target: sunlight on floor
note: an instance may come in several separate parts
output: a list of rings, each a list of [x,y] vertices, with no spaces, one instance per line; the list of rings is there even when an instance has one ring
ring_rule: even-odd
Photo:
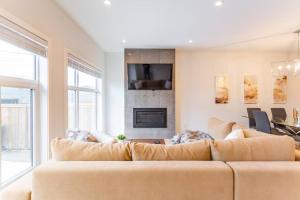
[[[14,178],[20,175],[24,172],[32,167],[31,160],[31,151],[25,150],[20,150],[14,151],[16,150],[12,151],[3,151],[2,154],[2,159],[0,163],[1,165],[1,184],[2,184],[9,181],[9,180]]]
[[[2,173],[2,179],[1,181],[2,183],[7,181],[12,178],[13,178],[24,171],[32,167],[30,162],[16,162],[6,161],[2,161]]]

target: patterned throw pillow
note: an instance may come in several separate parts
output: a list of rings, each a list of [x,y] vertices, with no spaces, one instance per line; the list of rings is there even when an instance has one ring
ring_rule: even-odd
[[[79,141],[90,142],[98,142],[97,138],[93,136],[93,135],[86,131],[74,130],[68,130],[66,134],[66,137],[71,140]]]
[[[173,144],[177,144],[188,143],[195,142],[201,140],[213,140],[215,139],[208,134],[200,131],[191,131],[187,130],[185,132],[175,136],[171,140]]]

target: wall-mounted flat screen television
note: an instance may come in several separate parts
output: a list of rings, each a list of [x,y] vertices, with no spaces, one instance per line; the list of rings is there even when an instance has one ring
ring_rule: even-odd
[[[172,90],[173,68],[173,64],[128,64],[127,68],[128,76],[128,89],[131,90]]]

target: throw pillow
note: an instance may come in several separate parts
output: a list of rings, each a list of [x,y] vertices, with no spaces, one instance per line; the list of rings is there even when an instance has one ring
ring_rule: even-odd
[[[109,144],[116,143],[117,141],[113,136],[97,131],[92,131],[91,134],[92,135],[99,141],[97,142]]]
[[[67,130],[66,137],[69,139],[77,141],[92,142],[98,142],[97,138],[87,131],[75,130]]]
[[[241,139],[245,138],[244,135],[244,133],[242,129],[238,129],[234,130],[229,134],[226,136],[224,140],[230,140],[237,139]]]
[[[130,144],[123,144],[119,143],[111,144],[93,143],[89,142],[76,141],[65,139],[56,138],[52,140],[51,145],[52,156],[54,160],[61,161],[130,161],[131,157]]]
[[[202,140],[213,140],[215,139],[208,134],[200,131],[192,131],[186,130],[186,131],[180,134],[173,137],[171,141],[172,141],[173,144],[180,144],[185,143],[196,142]]]
[[[179,161],[184,160],[201,160],[206,161],[211,160],[210,145],[208,140],[202,140],[204,141],[193,142],[195,143],[181,144],[168,146],[166,145],[149,144],[139,143],[134,143],[131,145],[132,155],[132,159],[135,161],[154,161],[175,160]]]
[[[226,122],[216,118],[210,118],[208,124],[208,132],[213,138],[218,139],[224,139],[232,130],[232,128],[235,123],[236,122]]]

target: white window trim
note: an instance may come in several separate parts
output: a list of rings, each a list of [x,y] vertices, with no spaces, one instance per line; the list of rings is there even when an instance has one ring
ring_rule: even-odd
[[[39,84],[38,81],[34,80],[30,80],[18,78],[9,77],[0,75],[0,86],[3,87],[11,87],[26,88],[30,88],[36,90],[39,88]]]
[[[98,121],[99,115],[103,115],[103,113],[98,113],[98,95],[101,95],[102,99],[103,98],[102,94],[98,87],[98,82],[100,78],[101,77],[95,77],[96,79],[96,87],[95,89],[79,87],[79,85],[77,88],[79,77],[78,72],[80,71],[75,69],[76,70],[75,75],[75,86],[68,86],[68,91],[74,91],[75,93],[75,128],[78,129],[79,129],[79,93],[82,92],[87,92],[91,93],[95,95],[96,110],[95,115],[95,122],[96,122],[95,126],[95,130],[97,130],[101,131],[99,126]]]
[[[103,120],[101,122],[102,126],[102,130],[97,130],[103,132],[105,128],[104,117],[105,112],[104,107],[104,78],[104,74],[103,70],[95,67],[93,66],[98,66],[92,63],[87,61],[80,56],[69,49],[65,49],[64,54],[64,62],[65,70],[64,68],[65,78],[64,84],[65,86],[65,104],[64,109],[66,114],[65,115],[65,130],[68,130],[68,91],[71,90],[77,91],[75,90],[81,91],[94,92],[98,92],[100,93],[102,98],[101,105],[103,109],[102,110],[99,117]],[[68,84],[68,72],[69,56],[72,55],[72,58],[81,61],[89,66],[89,70],[92,69],[96,70],[98,73],[102,73],[100,77],[95,77],[102,79],[102,88],[98,88],[94,89],[78,87],[70,86]],[[80,115],[76,114],[75,123],[76,127],[79,123],[79,116]],[[98,110],[98,103],[97,94],[96,97],[96,110]],[[79,107],[78,109],[79,104],[77,102],[76,110],[75,112],[78,113]],[[97,127],[98,123],[97,115],[96,118],[96,129]],[[76,101],[79,102],[79,98],[78,100],[79,95],[76,96]],[[98,84],[96,84],[96,87],[98,87]],[[78,76],[76,79],[78,80]]]

